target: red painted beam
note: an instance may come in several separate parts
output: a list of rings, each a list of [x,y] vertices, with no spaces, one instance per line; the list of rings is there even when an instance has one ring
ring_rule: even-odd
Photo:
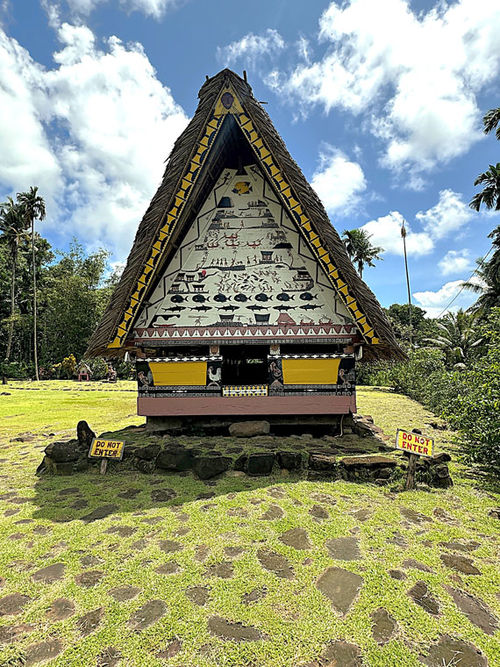
[[[137,397],[138,415],[145,416],[189,416],[270,415],[346,414],[350,412],[356,413],[356,396],[332,396],[320,395],[318,396],[284,396],[248,397]]]

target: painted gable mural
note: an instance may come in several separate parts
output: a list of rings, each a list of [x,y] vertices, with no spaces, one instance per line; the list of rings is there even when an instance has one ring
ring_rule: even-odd
[[[170,342],[179,337],[183,340],[204,337],[228,338],[249,333],[256,336],[273,337],[281,335],[332,337],[354,334],[355,329],[348,311],[336,296],[334,290],[286,212],[256,165],[249,165],[240,170],[225,169],[140,314],[135,326],[135,336],[141,339],[159,335]]]

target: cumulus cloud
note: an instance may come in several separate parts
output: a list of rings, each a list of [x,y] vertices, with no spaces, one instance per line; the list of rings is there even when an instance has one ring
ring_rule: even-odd
[[[462,227],[473,218],[474,214],[469,207],[463,200],[462,195],[449,189],[446,189],[439,192],[439,200],[437,204],[426,211],[421,211],[417,213],[415,217],[423,226],[426,231],[435,239],[441,239],[453,232],[457,232]]]
[[[446,283],[436,291],[431,290],[413,293],[413,296],[416,301],[418,306],[424,309],[429,317],[437,317],[446,312],[455,312],[460,308],[468,308],[477,298],[478,296],[466,290],[461,291],[463,280],[454,280]],[[470,280],[479,284],[480,280],[475,277]],[[453,300],[453,303],[449,303]]]
[[[423,185],[419,174],[464,153],[482,136],[478,126],[479,112],[476,95],[498,75],[500,64],[498,37],[500,30],[500,5],[490,0],[459,0],[450,5],[442,1],[426,13],[412,10],[408,0],[349,0],[343,4],[332,2],[320,19],[319,41],[326,46],[323,58],[310,63],[301,62],[290,75],[275,71],[269,81],[274,87],[300,101],[306,110],[315,104],[322,105],[327,112],[336,107],[364,116],[370,129],[384,144],[382,164],[399,172],[413,170],[406,182],[417,189]]]
[[[466,248],[461,250],[449,250],[444,257],[439,261],[438,265],[443,276],[444,275],[463,274],[464,272],[472,270],[473,266],[470,256],[470,251]]]
[[[266,57],[271,57],[285,48],[285,43],[282,37],[278,31],[274,29],[268,29],[262,34],[248,33],[239,40],[233,42],[225,46],[217,47],[217,59],[226,66],[232,66],[241,61],[249,67],[255,67],[258,61]]]
[[[320,153],[320,160],[318,169],[313,175],[311,183],[329,213],[336,213],[342,215],[347,215],[357,208],[360,202],[360,193],[367,189],[366,180],[362,168],[358,163],[350,161],[342,151],[330,145],[326,144]]]
[[[137,225],[161,177],[164,159],[169,153],[175,139],[187,124],[187,117],[173,98],[169,89],[160,83],[140,44],[125,45],[114,36],[100,49],[92,32],[84,26],[75,26],[64,23],[57,31],[62,48],[54,54],[55,68],[44,69],[31,59],[29,55],[16,41],[0,34],[0,58],[5,58],[9,67],[0,67],[0,140],[4,149],[0,166],[0,185],[7,191],[26,189],[33,184],[39,185],[41,193],[57,201],[44,225],[52,225],[58,233],[69,236],[76,234],[90,246],[103,245],[115,251],[119,260],[128,251]]]
[[[385,252],[398,255],[403,255],[403,243],[401,235],[401,228],[404,223],[407,232],[406,239],[407,252],[415,256],[429,254],[434,249],[434,243],[428,234],[424,232],[417,232],[413,231],[410,225],[398,211],[391,211],[389,214],[370,221],[360,228],[365,231],[371,236],[370,240],[372,244],[383,248]]]

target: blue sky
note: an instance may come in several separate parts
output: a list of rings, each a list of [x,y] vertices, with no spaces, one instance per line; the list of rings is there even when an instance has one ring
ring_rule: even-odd
[[[65,249],[74,236],[90,249],[104,247],[111,251],[113,263],[125,261],[139,222],[161,178],[165,158],[197,107],[197,93],[205,78],[228,66],[240,74],[245,68],[257,99],[268,102],[267,109],[290,151],[322,199],[338,232],[360,226],[372,234],[372,242],[384,248],[383,260],[363,275],[384,306],[405,301],[400,224],[406,221],[414,302],[438,316],[474,269],[474,260],[489,250],[487,235],[500,221],[498,216],[469,210],[475,176],[500,159],[497,141],[482,134],[482,117],[488,109],[499,106],[500,35],[500,4],[487,0],[432,1],[428,0],[354,0],[338,1],[260,0],[236,4],[227,0],[0,0],[0,199],[36,184],[48,202],[48,215],[41,230],[55,247]],[[462,292],[451,308],[468,305],[474,298]]]

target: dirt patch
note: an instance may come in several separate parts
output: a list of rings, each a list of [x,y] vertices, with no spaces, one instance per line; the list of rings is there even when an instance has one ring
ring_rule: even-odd
[[[363,583],[363,579],[361,576],[341,568],[334,567],[330,567],[320,576],[316,584],[317,588],[331,601],[334,608],[343,614],[347,613],[357,596]]]
[[[97,663],[96,667],[116,667],[122,657],[119,651],[114,647],[108,647],[97,657]]]
[[[239,642],[244,641],[255,641],[263,639],[264,635],[256,628],[252,626],[246,626],[240,623],[234,623],[220,617],[213,616],[208,619],[208,626],[211,633],[219,637]]]
[[[227,557],[231,558],[235,558],[241,555],[246,551],[243,547],[233,546],[229,546],[224,548],[224,552]]]
[[[147,545],[147,540],[143,538],[140,538],[131,544],[129,547],[135,551],[141,551],[145,549]]]
[[[287,531],[278,538],[281,542],[298,550],[306,550],[311,548],[311,544],[307,534],[305,530],[301,528],[297,527],[298,528],[291,529]]]
[[[134,534],[137,530],[137,528],[130,526],[126,526],[119,525],[110,527],[108,530],[104,531],[109,534],[117,534],[121,537],[129,537]]]
[[[53,659],[63,651],[63,645],[61,641],[57,639],[52,640],[48,640],[29,646],[26,651],[25,662],[26,667],[45,661]]]
[[[284,514],[282,508],[277,505],[271,505],[264,513],[260,518],[262,520],[266,520],[268,521],[283,518]]]
[[[35,630],[35,626],[27,624],[18,624],[20,625],[8,626],[0,626],[0,644],[6,644],[14,642],[19,640],[25,635],[29,634]]]
[[[0,616],[9,615],[14,615],[20,613],[28,602],[32,599],[28,596],[17,593],[13,593],[6,596],[0,599]]]
[[[135,630],[142,630],[154,623],[165,614],[167,610],[167,606],[163,600],[151,600],[134,612],[134,614],[130,617],[128,625]]]
[[[171,500],[177,496],[177,493],[172,489],[156,489],[151,492],[151,498],[152,502],[167,502]]]
[[[101,564],[103,562],[102,559],[91,554],[87,554],[89,555],[83,556],[80,560],[80,562],[83,567],[94,567]]]
[[[141,491],[141,489],[133,488],[129,488],[117,494],[118,497],[124,499],[134,499]]]
[[[171,540],[161,540],[159,543],[159,548],[165,553],[173,553],[182,550],[183,546],[179,543]]]
[[[181,651],[182,647],[182,643],[179,639],[175,639],[163,650],[156,653],[156,657],[160,659],[167,660],[175,656]]]
[[[90,570],[80,574],[75,577],[75,581],[77,584],[86,588],[89,588],[97,585],[104,576],[104,572],[97,570]]]
[[[379,644],[384,644],[389,641],[396,631],[397,627],[396,621],[393,618],[384,608],[380,608],[371,613],[371,618],[373,622],[372,629],[373,639]]]
[[[96,630],[101,621],[103,613],[103,609],[102,607],[95,610],[89,612],[80,618],[77,622],[77,627],[83,636],[87,636]]]
[[[186,595],[190,601],[199,606],[204,606],[208,602],[209,598],[209,591],[207,588],[199,586],[194,586],[186,589]]]
[[[172,561],[161,565],[154,570],[159,574],[166,575],[174,574],[180,572],[180,567],[177,562]]]
[[[431,522],[432,520],[431,518],[420,513],[410,508],[400,507],[400,512],[404,518],[411,522],[416,524],[420,524],[424,522]]]
[[[325,543],[330,555],[337,560],[358,560],[362,557],[359,548],[359,542],[357,538],[353,537],[342,537],[328,540]]]
[[[421,662],[429,667],[443,667],[443,665],[457,667],[487,667],[488,663],[486,657],[473,645],[465,642],[461,640],[452,638],[447,635],[443,635],[440,639],[438,643],[432,646],[427,657],[421,658]]]
[[[260,589],[255,589],[248,593],[245,593],[242,598],[242,603],[247,605],[252,604],[257,601],[264,598],[267,594],[267,590],[265,587]]]
[[[233,577],[234,572],[232,563],[228,561],[223,561],[223,562],[210,565],[207,569],[205,574],[209,577],[218,577],[226,579]]]
[[[74,602],[65,598],[58,598],[52,602],[50,607],[46,613],[47,618],[53,621],[57,621],[64,620],[74,614],[75,610]]]
[[[290,579],[294,578],[294,572],[288,560],[282,555],[275,552],[263,549],[260,549],[257,554],[258,559],[261,565],[267,570],[274,573],[277,576],[283,578]]]
[[[437,600],[431,596],[430,592],[426,583],[422,581],[417,581],[415,585],[408,591],[408,595],[413,599],[415,603],[422,607],[428,614],[437,615],[439,612],[439,604]]]
[[[195,558],[198,562],[202,562],[205,561],[208,556],[210,551],[208,546],[203,544],[199,545],[197,545],[195,551]]]
[[[141,589],[130,585],[123,585],[125,586],[115,587],[109,590],[108,594],[118,601],[127,601],[132,599],[136,597],[140,593]]]

